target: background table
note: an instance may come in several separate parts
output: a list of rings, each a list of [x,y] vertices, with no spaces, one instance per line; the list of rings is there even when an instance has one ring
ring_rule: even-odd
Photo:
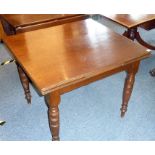
[[[142,45],[150,49],[155,50],[155,46],[149,44],[142,39],[138,31],[138,27],[142,27],[148,30],[155,28],[155,14],[123,14],[104,14],[103,16],[110,20],[119,24],[127,28],[127,29],[123,34],[123,35],[132,40],[136,40]],[[154,76],[155,76],[155,69],[152,69],[150,72],[151,75]]]
[[[127,28],[127,30],[122,34],[132,40],[136,40],[141,44],[146,47],[150,49],[153,49],[154,51],[155,47],[152,45],[150,45],[143,40],[140,36],[139,32],[138,31],[138,27],[140,26],[144,26],[144,28],[146,24],[148,25],[152,24],[153,21],[155,21],[155,14],[135,14],[137,15],[133,14],[107,14],[103,15],[103,16],[110,20],[112,20],[112,21],[117,23]]]
[[[58,25],[65,23],[79,20],[88,18],[89,16],[90,15],[80,14],[2,14],[4,15],[0,15],[2,23],[4,30],[8,36],[9,35],[10,35],[22,32],[29,31],[42,28]]]

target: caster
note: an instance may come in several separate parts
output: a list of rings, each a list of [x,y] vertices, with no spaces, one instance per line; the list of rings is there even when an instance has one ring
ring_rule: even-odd
[[[0,126],[4,125],[6,122],[4,121],[0,121]]]
[[[155,68],[151,70],[149,71],[151,72],[149,72],[151,76],[155,77]]]

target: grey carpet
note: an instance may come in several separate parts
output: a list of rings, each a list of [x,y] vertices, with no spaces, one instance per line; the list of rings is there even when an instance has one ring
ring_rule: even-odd
[[[155,67],[155,55],[152,50],[152,57],[142,61],[138,74],[137,73],[134,89],[129,104],[128,110],[124,119],[120,118],[120,110],[122,98],[122,93],[125,76],[124,72],[114,75],[80,88],[66,94],[62,95],[60,107],[60,134],[61,140],[69,140],[80,141],[90,140],[94,141],[123,140],[155,140],[155,79],[148,74],[149,70]],[[51,136],[48,124],[47,113],[47,108],[44,102],[43,97],[39,97],[33,87],[31,87],[32,99],[32,104],[28,105],[25,100],[21,84],[20,83],[15,64],[13,63],[0,68],[0,119],[6,120],[6,124],[0,127],[0,140],[51,140]],[[120,34],[124,31],[124,28],[106,20],[98,17],[97,20],[110,28]],[[148,32],[142,29],[140,29],[142,36],[150,43],[155,43],[155,29]],[[9,51],[5,48],[3,44],[0,44],[0,61],[10,58]]]

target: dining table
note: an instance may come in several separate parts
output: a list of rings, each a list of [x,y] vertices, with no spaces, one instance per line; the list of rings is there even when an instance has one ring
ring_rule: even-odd
[[[135,80],[135,76],[138,70],[141,60],[150,57],[150,52],[144,47],[139,44],[135,43],[127,38],[116,33],[92,19],[83,19],[83,20],[66,23],[57,26],[21,33],[15,35],[5,36],[3,40],[5,45],[9,50],[16,62],[21,81],[24,86],[25,95],[31,102],[31,92],[29,86],[30,82],[41,97],[44,97],[45,103],[47,104],[48,110],[49,127],[51,131],[52,140],[60,140],[59,131],[60,127],[59,105],[61,102],[61,95],[81,87],[115,74],[121,72],[126,72],[126,76],[124,84],[121,107],[121,118],[125,115],[133,88]]]

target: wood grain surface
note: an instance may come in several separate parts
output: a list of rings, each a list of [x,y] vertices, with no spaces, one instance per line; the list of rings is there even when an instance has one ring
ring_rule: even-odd
[[[145,48],[138,44],[134,43],[130,40],[124,37],[117,34],[100,24],[96,22],[91,19],[87,19],[82,21],[74,22],[54,27],[24,33],[6,37],[4,41],[17,61],[22,67],[26,73],[35,85],[42,95],[46,94],[57,89],[63,88],[78,82],[86,80],[111,70],[116,69],[131,63],[149,56],[149,52],[147,52]]]

